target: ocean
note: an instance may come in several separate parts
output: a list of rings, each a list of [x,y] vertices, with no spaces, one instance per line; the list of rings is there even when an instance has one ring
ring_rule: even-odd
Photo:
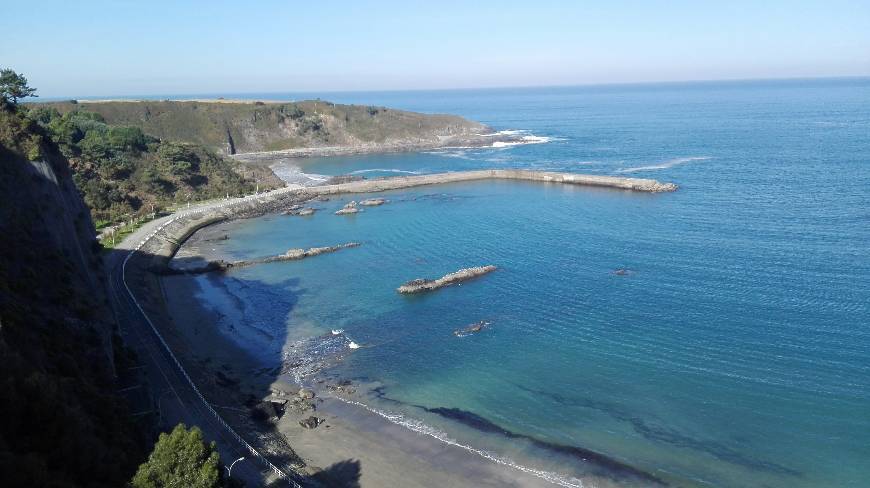
[[[864,487],[870,479],[870,78],[411,92],[334,93],[322,96],[334,102],[370,104],[431,113],[453,113],[486,123],[496,130],[524,131],[530,143],[516,146],[309,159],[282,163],[308,174],[381,176],[487,168],[517,168],[653,178],[680,185],[676,193],[649,194],[523,182],[472,182],[385,192],[388,203],[353,216],[331,214],[358,194],[315,203],[321,210],[311,218],[273,215],[225,224],[230,239],[213,244],[229,260],[280,254],[290,248],[360,242],[362,246],[300,261],[272,263],[194,278],[202,288],[196,297],[204,306],[223,313],[221,329],[266,363],[276,363],[289,343],[307,347],[341,329],[340,337],[359,345],[326,373],[370,385],[364,404],[412,428],[539,473],[564,486],[579,486],[585,475],[635,469],[674,486]],[[435,278],[468,266],[498,265],[494,273],[422,296],[399,295],[395,288],[413,278]],[[480,332],[459,337],[453,332],[480,321],[490,322]]]

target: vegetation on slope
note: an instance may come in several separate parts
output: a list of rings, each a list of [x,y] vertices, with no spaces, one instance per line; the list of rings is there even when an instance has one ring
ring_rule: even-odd
[[[171,433],[161,433],[157,442],[147,461],[140,466],[131,482],[132,488],[152,488],[175,487],[200,488],[217,488],[222,485],[221,481],[220,460],[215,443],[205,444],[200,428],[194,427],[187,431],[184,424],[178,424]]]
[[[153,101],[61,102],[45,104],[64,113],[77,110],[84,105],[88,110],[99,114],[110,124],[133,126],[162,139],[177,140],[203,145],[227,154],[309,147],[339,146],[406,141],[437,141],[439,137],[477,133],[484,131],[487,127],[453,115],[429,115],[371,106],[344,105],[314,100],[291,103],[254,103],[215,101]]]
[[[92,221],[73,184],[68,162],[46,132],[9,98],[0,103],[0,292],[0,471],[4,486],[91,487],[118,487],[128,480],[142,457],[141,440],[124,402],[116,394],[114,370],[123,355],[118,341],[112,341],[113,317],[107,309]]]
[[[257,176],[264,180],[263,186],[275,186],[275,181],[267,178],[272,174],[264,169],[248,169],[249,177],[243,176],[239,163],[226,159],[203,147],[192,144],[161,140],[145,134],[139,127],[108,125],[100,114],[82,110],[72,110],[61,115],[54,107],[35,106],[26,113],[29,119],[40,125],[70,161],[76,183],[95,220],[113,222],[123,220],[174,204],[254,192]]]

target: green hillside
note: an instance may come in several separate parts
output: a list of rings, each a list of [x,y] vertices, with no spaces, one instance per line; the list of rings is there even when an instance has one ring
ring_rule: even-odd
[[[139,127],[145,133],[161,139],[201,144],[223,153],[238,153],[287,149],[304,147],[347,146],[370,143],[437,141],[442,137],[479,133],[487,129],[484,125],[451,115],[428,115],[379,107],[335,104],[323,101],[307,101],[284,103],[209,101],[122,101],[84,102],[54,102],[39,105],[56,109],[62,114],[82,110],[99,114],[109,124]]]
[[[75,182],[96,221],[111,222],[122,221],[176,204],[192,201],[253,192],[258,182],[262,188],[280,186],[279,182],[267,168],[247,168],[200,145],[156,138],[137,127],[107,123],[101,114],[76,108],[61,114],[54,106],[34,105],[25,114],[26,118],[39,126],[69,160]]]

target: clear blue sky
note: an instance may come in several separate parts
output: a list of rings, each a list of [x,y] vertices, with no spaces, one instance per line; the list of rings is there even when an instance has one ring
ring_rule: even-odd
[[[60,1],[4,2],[0,24],[0,65],[23,72],[43,96],[87,96],[485,87],[688,80],[870,75],[870,1],[829,0],[755,1],[520,1],[301,1]]]

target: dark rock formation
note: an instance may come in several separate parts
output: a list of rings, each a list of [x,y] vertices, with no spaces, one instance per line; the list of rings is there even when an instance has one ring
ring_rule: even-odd
[[[325,421],[325,419],[321,419],[314,416],[310,416],[306,418],[299,421],[299,425],[307,429],[312,429],[316,428]]]
[[[458,337],[464,337],[469,335],[478,333],[488,327],[491,323],[484,320],[480,321],[460,329],[454,330],[454,335]]]

